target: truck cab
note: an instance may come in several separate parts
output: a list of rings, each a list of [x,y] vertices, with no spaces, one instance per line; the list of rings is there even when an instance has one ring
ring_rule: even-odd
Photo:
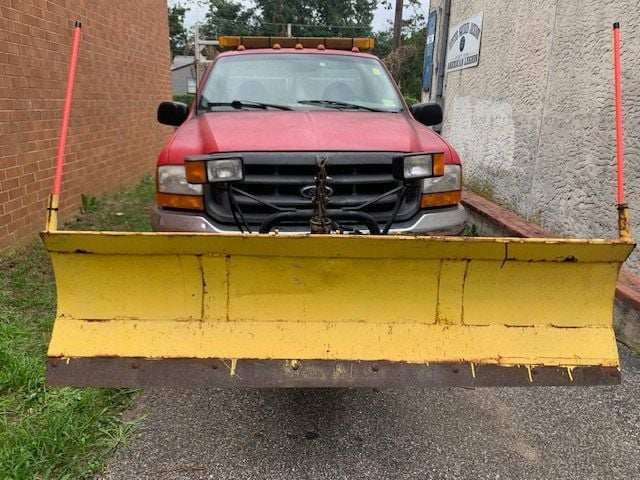
[[[437,104],[419,104],[409,108],[381,60],[363,51],[374,46],[371,39],[314,39],[223,37],[219,43],[235,49],[220,54],[205,73],[192,108],[176,102],[164,102],[158,109],[158,121],[178,127],[159,155],[157,169],[157,206],[152,213],[153,230],[223,233],[279,231],[285,233],[309,233],[311,219],[317,211],[320,196],[333,229],[343,232],[371,233],[381,232],[420,235],[458,235],[466,227],[467,213],[460,203],[462,182],[461,162],[455,150],[429,127],[442,121],[442,111]],[[434,166],[440,161],[442,171],[424,178],[405,178],[397,172],[400,158],[402,165]],[[323,185],[318,186],[318,161],[322,160]]]

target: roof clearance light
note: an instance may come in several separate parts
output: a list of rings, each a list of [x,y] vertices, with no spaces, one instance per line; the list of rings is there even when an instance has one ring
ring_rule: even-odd
[[[242,44],[241,43],[241,37],[233,36],[223,36],[219,37],[219,46],[222,48],[233,48],[237,47]]]
[[[375,43],[374,39],[370,38],[355,38],[353,41],[353,46],[358,48],[362,51],[372,50],[374,48],[375,44]]]

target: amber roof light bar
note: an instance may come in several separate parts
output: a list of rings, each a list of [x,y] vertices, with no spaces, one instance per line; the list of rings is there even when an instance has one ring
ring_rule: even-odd
[[[370,38],[305,37],[283,37],[251,36],[220,36],[218,45],[222,48],[236,48],[243,46],[247,49],[272,48],[277,44],[282,48],[296,48],[296,45],[302,45],[303,48],[318,48],[321,44],[327,49],[368,51],[373,49],[375,44],[374,39]]]

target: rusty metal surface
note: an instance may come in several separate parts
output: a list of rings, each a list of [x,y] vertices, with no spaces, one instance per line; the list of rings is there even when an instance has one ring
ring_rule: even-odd
[[[329,179],[326,169],[327,163],[327,157],[323,155],[316,158],[316,166],[315,193],[313,197],[313,215],[310,220],[310,232],[313,234],[329,234],[331,230],[331,221],[327,215],[327,208],[329,201],[329,195],[327,191],[327,182]]]
[[[437,387],[564,386],[616,385],[621,382],[619,368],[594,366],[573,368],[542,366],[530,367],[520,366],[476,365],[461,363],[412,364],[400,362],[346,361],[308,360],[304,361],[288,360],[177,359],[111,358],[105,357],[68,359],[48,357],[46,375],[47,384],[51,386],[146,387],[279,387],[283,388],[374,387],[431,386]]]

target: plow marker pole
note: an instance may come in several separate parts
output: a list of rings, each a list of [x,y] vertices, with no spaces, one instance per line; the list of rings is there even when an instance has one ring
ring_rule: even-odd
[[[622,115],[621,92],[621,70],[620,37],[620,27],[618,22],[613,23],[614,80],[614,89],[616,132],[616,153],[617,175],[617,202],[618,216],[619,236],[621,240],[630,241],[630,223],[628,206],[624,200],[624,176],[623,153],[623,138]]]
[[[77,62],[81,32],[81,23],[76,20],[74,31],[71,56],[62,119],[55,171],[54,182],[52,193],[49,198],[48,211],[46,226],[46,231],[53,231],[57,230],[57,224],[58,210],[65,150],[66,146],[70,112]]]

